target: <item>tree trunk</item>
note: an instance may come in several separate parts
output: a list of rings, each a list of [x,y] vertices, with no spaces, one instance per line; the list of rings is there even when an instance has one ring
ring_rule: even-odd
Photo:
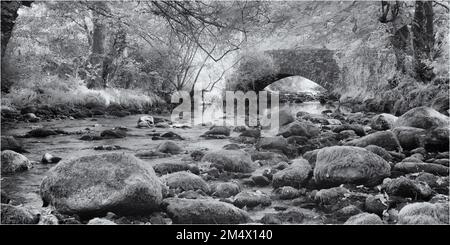
[[[93,7],[96,9],[93,13],[93,30],[92,39],[91,54],[88,61],[88,65],[89,75],[87,83],[87,88],[105,88],[106,84],[103,76],[104,72],[105,48],[107,27],[106,29],[106,23],[105,17],[99,12],[107,9],[106,3],[102,1],[98,1],[93,3]]]
[[[417,78],[423,81],[430,81],[434,77],[433,70],[431,66],[432,57],[431,56],[434,44],[434,38],[433,19],[434,15],[431,1],[415,1],[415,10],[413,22],[412,27],[413,38],[414,60],[414,68]]]
[[[12,31],[15,24],[16,19],[18,16],[18,9],[23,5],[24,5],[29,7],[31,5],[32,1],[1,1],[1,55],[2,59],[5,53],[6,49],[6,48],[10,38],[11,38]]]

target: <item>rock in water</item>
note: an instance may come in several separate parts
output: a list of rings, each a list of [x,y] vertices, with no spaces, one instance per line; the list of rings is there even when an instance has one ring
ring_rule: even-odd
[[[390,175],[390,165],[381,157],[365,149],[359,147],[345,146],[333,146],[320,149],[317,155],[316,163],[314,171],[314,179],[319,184],[327,186],[337,186],[344,183],[349,183],[369,185],[376,185],[384,178]]]
[[[49,153],[45,153],[42,158],[41,162],[44,164],[54,163],[58,163],[62,158],[58,157],[56,157],[52,155]]]
[[[33,213],[27,209],[23,207],[19,206],[15,206],[7,204],[2,204],[1,207],[1,224],[37,224],[39,221],[39,217],[38,215]]]
[[[248,173],[254,171],[254,165],[249,154],[243,151],[237,150],[220,150],[206,153],[202,159],[203,162],[210,162],[212,167],[216,167],[217,169],[221,169],[226,171],[237,172],[241,172]]]
[[[137,126],[139,128],[150,128],[155,126],[154,118],[151,116],[143,116],[138,119]]]
[[[266,194],[262,193],[258,191],[245,191],[240,193],[235,196],[233,204],[238,207],[241,208],[245,207],[250,208],[251,208],[255,207],[259,205],[264,206],[270,206],[272,202],[270,197]]]
[[[100,135],[103,139],[108,139],[121,138],[125,138],[126,136],[126,130],[124,130],[121,128],[114,128],[116,129],[106,130],[102,131]]]
[[[441,126],[447,126],[448,128],[449,122],[449,117],[448,117],[429,107],[423,106],[421,107],[417,107],[412,109],[408,111],[398,118],[395,124],[395,127],[399,127],[404,126],[420,128],[424,129],[428,129]]]
[[[426,134],[426,130],[420,128],[408,127],[397,127],[392,130],[392,131],[396,136],[399,141],[399,142],[403,149],[408,150],[414,149],[422,146]]]
[[[369,145],[374,145],[382,147],[387,150],[390,151],[402,151],[402,149],[398,140],[394,134],[390,131],[379,131],[363,137],[349,141],[344,145],[348,145],[361,147],[365,147]]]
[[[383,224],[382,220],[381,219],[378,215],[374,214],[366,213],[360,213],[349,218],[344,224],[347,225],[370,225]]]
[[[320,132],[320,129],[313,124],[309,122],[305,121],[296,121],[284,126],[280,128],[279,133],[276,135],[280,135],[286,138],[290,137],[291,136],[303,136],[309,138],[317,136]]]
[[[1,136],[1,151],[7,150],[11,150],[20,153],[27,153],[27,152],[19,142],[12,136]]]
[[[213,126],[208,131],[204,133],[205,136],[216,135],[230,136],[231,130],[231,129],[225,126]]]
[[[26,134],[26,137],[33,137],[40,138],[47,137],[52,135],[56,135],[59,133],[55,130],[43,128],[37,128],[30,131]]]
[[[164,142],[158,146],[157,150],[158,152],[174,154],[178,154],[182,152],[183,150],[179,145],[172,141],[166,141]]]
[[[71,214],[77,214],[81,216],[92,216],[105,214],[108,212],[113,212],[119,215],[136,214],[143,214],[152,212],[159,209],[162,198],[161,187],[161,183],[155,174],[152,167],[135,157],[129,154],[121,153],[105,153],[105,154],[85,156],[71,160],[66,160],[59,163],[48,171],[47,175],[43,180],[40,187],[40,193],[45,206],[50,204],[56,208],[60,213]]]
[[[397,117],[393,115],[385,113],[383,113],[378,115],[377,115],[372,118],[370,123],[370,127],[375,130],[379,130],[379,131],[391,129],[394,125],[394,124],[397,119]]]
[[[401,209],[398,215],[398,224],[449,224],[449,208],[448,203],[435,203],[435,204],[424,202],[419,203],[413,203],[407,205]]]
[[[162,162],[164,163],[159,163],[153,166],[154,169],[156,173],[163,174],[174,173],[172,172],[186,171],[190,168],[188,164],[181,162]]]
[[[194,190],[200,190],[206,193],[210,192],[209,186],[201,177],[191,173],[184,171],[180,172],[177,172],[162,176],[161,178],[162,182],[166,184],[169,188],[174,189],[178,189],[183,191]]]
[[[30,160],[28,158],[23,155],[10,150],[6,150],[1,152],[1,173],[4,174],[9,174],[17,172],[25,171],[31,168],[32,168],[32,164]]]
[[[243,210],[238,208],[231,204],[211,199],[191,199],[169,198],[164,200],[164,204],[166,207],[166,211],[175,224],[237,224],[250,222],[250,216]]]
[[[307,160],[303,159],[295,159],[289,167],[278,172],[273,175],[273,187],[276,188],[284,186],[291,186],[296,188],[300,188],[307,181],[311,175],[312,169],[310,165]]]

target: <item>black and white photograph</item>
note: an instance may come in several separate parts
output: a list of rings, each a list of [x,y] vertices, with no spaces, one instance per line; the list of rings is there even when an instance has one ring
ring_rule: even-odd
[[[234,240],[270,240],[282,236],[270,227],[284,226],[295,230],[308,226],[364,226],[449,225],[449,102],[450,0],[373,1],[228,1],[196,0],[142,1],[48,0],[44,1],[1,1],[1,225],[104,225],[152,227],[164,226],[172,230],[171,239],[207,242],[215,239]],[[200,227],[235,225],[212,234]]]

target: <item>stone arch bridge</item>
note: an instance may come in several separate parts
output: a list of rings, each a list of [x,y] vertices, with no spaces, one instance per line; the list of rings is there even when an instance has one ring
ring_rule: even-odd
[[[290,49],[265,51],[264,56],[269,57],[273,62],[273,70],[264,72],[265,75],[258,76],[251,79],[237,78],[229,88],[230,90],[261,91],[269,85],[283,78],[294,76],[301,76],[315,82],[328,90],[332,90],[339,81],[340,77],[340,69],[334,57],[334,51],[327,49],[315,49],[309,48],[307,49]],[[239,67],[237,74],[240,74]]]

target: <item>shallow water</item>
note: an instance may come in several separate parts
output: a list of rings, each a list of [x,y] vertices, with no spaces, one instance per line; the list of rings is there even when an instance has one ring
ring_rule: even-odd
[[[162,133],[172,131],[182,136],[186,139],[176,142],[186,150],[185,153],[165,158],[142,160],[151,165],[166,161],[181,160],[189,157],[188,152],[197,149],[204,149],[213,150],[220,149],[225,145],[231,143],[228,139],[210,139],[206,140],[200,137],[208,128],[207,126],[196,126],[187,129],[173,128],[137,129],[136,125],[137,119],[142,115],[134,115],[121,118],[93,118],[82,120],[57,120],[49,122],[31,123],[19,123],[11,125],[2,125],[2,135],[22,135],[36,127],[44,127],[63,130],[69,132],[76,132],[88,128],[98,133],[106,129],[110,129],[119,126],[128,127],[127,138],[92,141],[79,141],[80,135],[59,135],[42,138],[20,138],[28,152],[23,154],[33,162],[33,168],[28,171],[11,175],[2,176],[1,187],[8,195],[14,204],[21,204],[35,208],[42,207],[42,201],[39,195],[39,186],[46,173],[54,164],[40,164],[41,158],[46,153],[66,159],[88,155],[99,154],[111,151],[101,151],[93,150],[94,146],[105,145],[118,145],[125,149],[116,150],[116,152],[125,152],[133,154],[143,151],[153,150],[163,141],[153,140],[147,134],[158,132]],[[317,101],[299,104],[289,105],[289,109],[293,112],[304,111],[312,113],[317,113],[330,108],[320,105]],[[273,211],[272,207],[264,210],[254,210],[249,212],[253,218],[260,218],[265,212]],[[255,188],[249,189],[257,189],[269,195],[272,188]],[[239,135],[233,132],[231,136]]]

